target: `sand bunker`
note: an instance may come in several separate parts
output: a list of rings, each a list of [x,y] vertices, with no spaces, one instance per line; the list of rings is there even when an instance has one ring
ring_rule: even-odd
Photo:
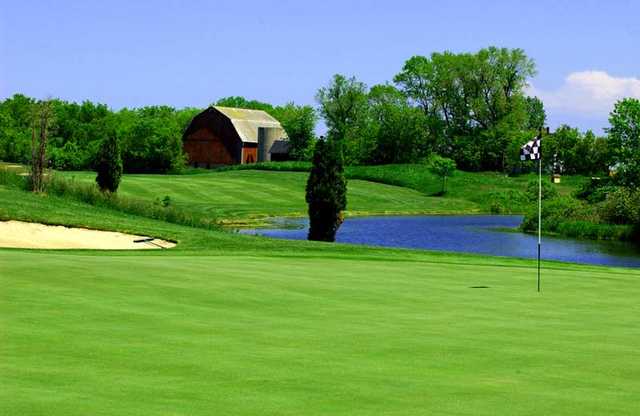
[[[82,228],[70,228],[62,226],[51,226],[42,224],[17,221],[0,221],[0,247],[52,249],[104,249],[108,250],[123,249],[154,249],[175,247],[175,243],[143,236],[130,235],[117,232],[90,230]]]

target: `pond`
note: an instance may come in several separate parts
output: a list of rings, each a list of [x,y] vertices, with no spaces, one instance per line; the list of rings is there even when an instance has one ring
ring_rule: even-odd
[[[521,233],[515,230],[522,221],[522,216],[473,215],[475,216],[392,216],[349,218],[343,223],[337,235],[337,242],[378,246],[435,250],[527,258],[537,258],[537,236]],[[631,267],[640,267],[640,248],[633,245],[618,242],[588,241],[543,236],[542,251],[542,258],[579,263]],[[281,218],[274,221],[273,228],[264,229],[242,230],[241,233],[256,234],[275,238],[292,239],[306,239],[308,223],[306,219]]]

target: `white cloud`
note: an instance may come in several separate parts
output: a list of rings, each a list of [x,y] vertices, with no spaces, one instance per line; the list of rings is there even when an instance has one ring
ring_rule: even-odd
[[[603,71],[582,71],[572,73],[567,76],[563,85],[555,90],[548,90],[538,89],[532,83],[527,90],[528,95],[539,97],[544,103],[546,109],[566,113],[583,115],[592,117],[607,116],[617,100],[627,97],[640,98],[640,79],[632,77],[614,77]]]

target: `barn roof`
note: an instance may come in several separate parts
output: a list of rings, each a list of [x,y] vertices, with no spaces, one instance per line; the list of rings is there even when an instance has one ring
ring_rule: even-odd
[[[243,142],[258,143],[258,127],[269,127],[282,129],[282,138],[287,138],[287,136],[279,121],[264,111],[258,110],[245,109],[217,106],[212,106],[217,110],[227,117],[231,122]]]
[[[289,141],[287,140],[276,140],[273,144],[269,151],[272,154],[285,154],[285,155],[289,153]]]

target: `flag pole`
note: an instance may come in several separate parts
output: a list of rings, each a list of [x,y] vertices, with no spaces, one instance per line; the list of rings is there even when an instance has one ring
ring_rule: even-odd
[[[540,152],[538,160],[539,186],[538,214],[538,235],[537,258],[537,291],[540,292],[541,286],[540,270],[541,268],[541,221],[542,199],[542,170],[541,166],[542,158],[542,152]],[[540,140],[542,137],[542,129],[540,132]]]

